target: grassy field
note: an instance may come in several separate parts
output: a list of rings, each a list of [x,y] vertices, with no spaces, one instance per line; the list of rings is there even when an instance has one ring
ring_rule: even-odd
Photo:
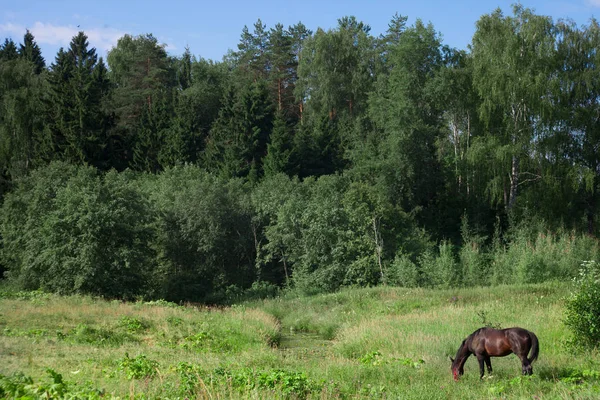
[[[181,306],[163,302],[145,303],[110,302],[86,297],[61,297],[39,293],[5,294],[0,300],[0,397],[108,398],[217,399],[242,398],[407,398],[420,399],[543,398],[600,398],[600,353],[574,353],[568,344],[570,335],[563,323],[564,311],[563,299],[571,292],[568,284],[550,283],[538,285],[442,290],[381,288],[348,290],[328,295],[299,298],[288,297],[255,302],[222,309]],[[452,380],[449,357],[454,355],[463,338],[486,323],[503,327],[520,326],[534,331],[540,339],[541,352],[532,377],[520,377],[520,362],[514,355],[492,359],[494,375],[480,382],[477,361],[470,357],[465,366],[465,375],[458,383]]]

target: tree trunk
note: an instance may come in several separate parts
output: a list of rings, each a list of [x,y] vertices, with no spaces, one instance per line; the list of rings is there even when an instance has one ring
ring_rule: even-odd
[[[374,238],[376,254],[379,267],[381,276],[381,280],[385,285],[384,273],[382,265],[382,257],[383,241],[381,237],[379,226],[377,219],[377,217],[373,217],[373,222]]]
[[[460,148],[460,140],[458,124],[456,118],[452,118],[451,124],[454,142],[455,170],[455,173],[457,181],[458,189],[458,193],[460,194],[462,187],[462,177],[459,170],[459,153],[461,153]]]
[[[290,283],[289,281],[289,277],[287,265],[286,258],[284,254],[282,252],[282,258],[284,269],[285,276],[286,280],[286,284],[289,288]]]
[[[511,210],[515,204],[517,198],[518,192],[519,174],[520,158],[517,156],[513,156],[511,164],[510,187],[509,198],[508,200],[507,209]]]
[[[278,80],[278,110],[281,111],[282,109],[282,80],[280,77]]]

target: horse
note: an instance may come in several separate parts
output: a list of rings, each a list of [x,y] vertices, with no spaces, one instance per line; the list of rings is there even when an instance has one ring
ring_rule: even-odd
[[[516,327],[504,329],[495,329],[487,327],[483,327],[475,331],[464,340],[460,346],[456,354],[455,359],[449,358],[452,362],[451,370],[455,381],[458,381],[459,377],[464,374],[464,365],[466,361],[471,354],[475,355],[479,363],[480,369],[480,380],[484,375],[484,361],[487,366],[488,373],[492,374],[492,369],[490,357],[503,357],[513,353],[521,359],[523,375],[532,375],[533,371],[532,362],[536,360],[539,354],[539,344],[537,336],[532,332],[522,328]],[[531,350],[531,355],[528,359],[528,355]]]

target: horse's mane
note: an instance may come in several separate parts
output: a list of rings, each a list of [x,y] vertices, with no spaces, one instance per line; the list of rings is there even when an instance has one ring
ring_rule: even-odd
[[[463,357],[464,357],[465,353],[468,352],[468,348],[467,341],[471,338],[469,337],[465,339],[464,339],[459,347],[455,357],[456,359],[457,360],[458,360]]]
[[[481,327],[468,336],[466,340],[467,340],[471,341],[472,339],[483,331],[487,329],[487,327]]]
[[[482,331],[488,328],[486,327],[482,327],[478,329],[469,336],[474,336],[481,332]]]

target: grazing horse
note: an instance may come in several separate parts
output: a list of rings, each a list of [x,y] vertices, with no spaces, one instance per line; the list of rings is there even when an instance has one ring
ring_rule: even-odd
[[[452,362],[451,370],[455,381],[464,373],[463,367],[467,359],[471,354],[475,355],[479,363],[480,369],[480,380],[484,375],[484,361],[487,366],[488,374],[492,374],[492,369],[490,357],[502,357],[513,353],[521,359],[522,365],[522,373],[525,375],[531,375],[533,371],[531,363],[538,358],[539,350],[539,344],[537,336],[532,332],[522,328],[517,327],[500,330],[484,327],[475,331],[464,340],[458,350],[455,359],[450,358]],[[527,357],[531,349],[531,358]]]

